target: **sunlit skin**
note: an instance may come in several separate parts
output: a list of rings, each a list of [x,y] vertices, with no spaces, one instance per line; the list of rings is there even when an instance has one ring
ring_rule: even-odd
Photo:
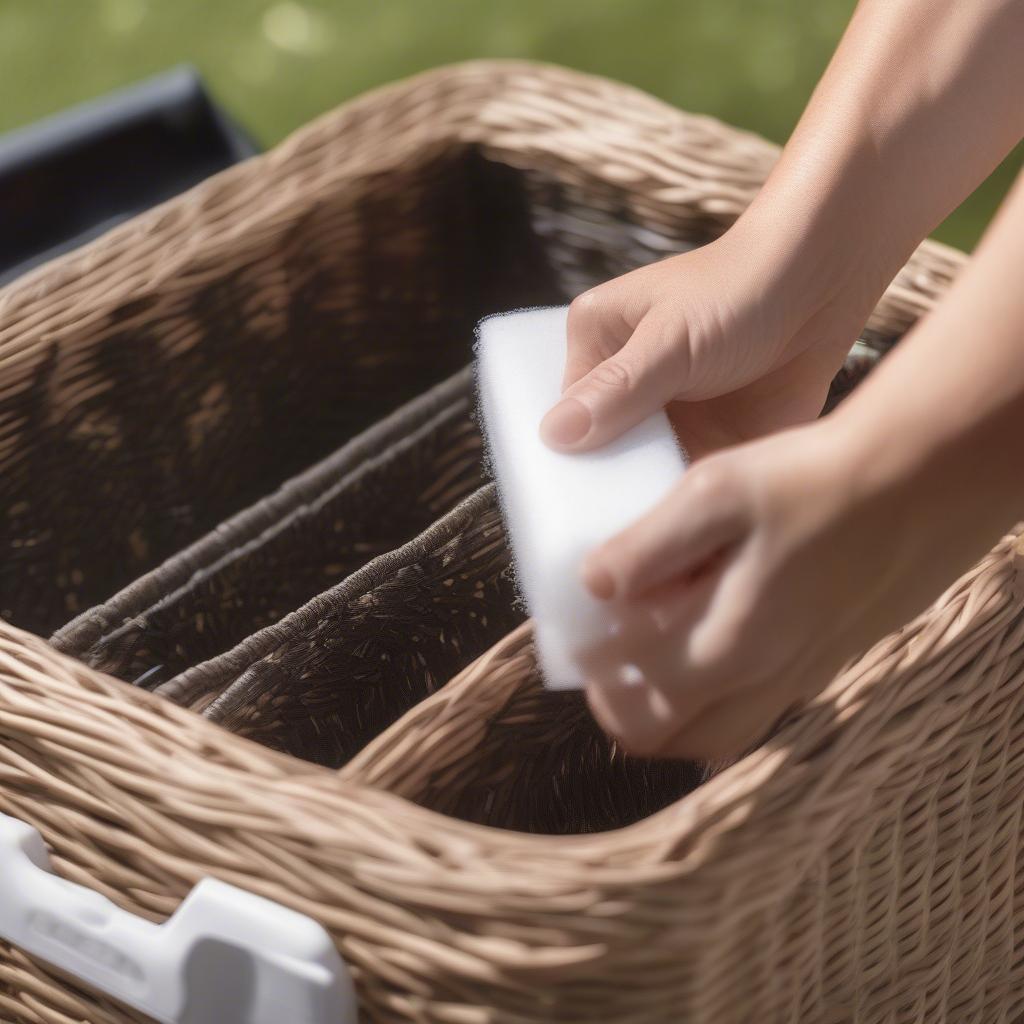
[[[922,609],[1024,515],[1024,186],[1019,180],[966,269],[934,312],[917,325],[865,384],[831,416],[816,421],[831,379],[884,289],[918,243],[990,173],[1024,133],[1024,0],[864,0],[771,177],[750,208],[719,241],[632,273],[588,292],[571,306],[564,397],[541,426],[551,446],[573,452],[599,446],[663,406],[696,462],[661,506],[587,558],[582,570],[591,592],[614,605],[623,625],[614,639],[587,652],[588,696],[597,720],[631,750],[650,755],[722,758],[737,754],[759,740],[786,709],[818,692],[844,663]],[[645,682],[623,683],[623,667],[641,667]]]

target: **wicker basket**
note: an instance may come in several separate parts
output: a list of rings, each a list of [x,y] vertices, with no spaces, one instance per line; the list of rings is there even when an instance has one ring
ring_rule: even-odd
[[[160,690],[202,708],[208,719],[103,674],[12,625],[0,627],[0,809],[41,829],[60,873],[153,920],[166,916],[199,878],[211,874],[312,915],[328,928],[356,978],[366,1020],[443,1022],[616,1021],[1016,1021],[1024,1012],[1017,861],[1024,755],[1019,683],[1024,672],[1024,546],[1011,537],[917,621],[877,646],[761,749],[698,788],[695,768],[625,759],[591,724],[579,699],[540,690],[524,625],[426,700],[446,674],[516,623],[492,493],[485,487],[413,540],[330,587],[277,624],[264,619],[287,608],[258,603],[225,632]],[[707,119],[688,117],[624,87],[557,69],[517,64],[472,64],[427,75],[371,95],[316,123],[267,156],[237,168],[0,294],[0,473],[5,489],[3,616],[43,633],[171,559],[154,590],[140,582],[56,638],[84,654],[132,619],[196,594],[195,582],[259,565],[245,557],[293,529],[337,482],[311,472],[306,496],[290,491],[233,519],[222,549],[203,533],[318,458],[358,468],[330,451],[465,362],[473,322],[483,311],[562,300],[583,286],[718,233],[745,205],[776,156],[772,146]],[[78,988],[41,963],[0,945],[0,1015],[15,1022],[129,1021],[137,1015]],[[963,258],[926,243],[888,291],[864,339],[882,352],[942,293]],[[149,667],[146,629],[122,670]],[[340,765],[340,773],[267,749],[267,743]],[[434,622],[422,659],[412,653],[416,628]],[[349,704],[330,697],[330,682],[353,682]],[[375,608],[396,628],[384,643]],[[191,543],[196,568],[172,556]],[[498,622],[470,619],[483,606]]]

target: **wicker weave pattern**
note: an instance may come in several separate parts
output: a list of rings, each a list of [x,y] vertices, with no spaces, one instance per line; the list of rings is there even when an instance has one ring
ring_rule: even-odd
[[[58,871],[153,919],[169,914],[200,876],[213,874],[316,916],[329,928],[356,975],[367,1020],[454,1024],[584,1021],[744,1024],[749,1021],[1012,1024],[1024,1015],[1020,849],[1024,759],[1024,541],[1015,533],[918,620],[879,644],[759,750],[666,809],[626,827],[592,836],[528,836],[479,824],[580,827],[570,811],[557,818],[559,793],[579,793],[583,770],[638,795],[638,778],[666,787],[645,805],[589,789],[588,821],[624,823],[665,801],[675,780],[592,743],[571,703],[558,721],[542,722],[527,634],[514,634],[409,714],[339,773],[291,759],[84,666],[16,628],[0,625],[0,809],[37,825],[53,848]],[[132,324],[167,323],[167,345],[186,354],[193,336],[181,326],[197,292],[241,274],[247,285],[222,306],[252,311],[252,295],[268,297],[254,323],[272,323],[276,293],[260,275],[306,232],[313,263],[338,244],[338,226],[362,209],[394,225],[396,182],[409,184],[410,211],[425,202],[443,224],[466,225],[466,184],[515,198],[516,210],[499,245],[501,276],[519,267],[518,294],[574,291],[579,282],[627,260],[712,235],[740,211],[776,154],[772,146],[704,119],[683,116],[628,89],[556,69],[480,64],[435,73],[375,94],[315,124],[269,156],[237,169],[0,295],[0,476],[30,507],[8,512],[3,542],[21,561],[4,569],[3,606],[18,596],[9,580],[25,579],[26,619],[57,622],[68,594],[84,601],[92,591],[70,579],[55,607],[51,529],[68,528],[76,560],[88,549],[91,531],[46,506],[27,466],[43,476],[62,465],[61,444],[107,480],[132,466],[122,449],[80,440],[90,401],[105,392],[88,371],[100,349],[124,363],[118,403],[144,368],[157,336]],[[42,966],[0,946],[0,1010],[13,1022],[134,1022],[136,1017],[75,989]],[[963,259],[929,243],[903,272],[871,324],[881,348],[934,302]],[[146,506],[128,510],[161,533],[161,543],[95,585],[104,595],[222,516],[217,503],[173,530],[143,487]],[[525,809],[510,798],[536,779],[541,748],[579,751]],[[415,282],[446,297],[457,272],[441,267]],[[455,338],[467,324],[427,319],[424,338]],[[387,322],[393,299],[363,297],[375,322]],[[292,451],[275,454],[275,480],[302,464]],[[113,527],[95,559],[129,550]],[[327,452],[349,435],[356,418],[322,437]],[[500,305],[475,267],[479,302]],[[216,458],[238,457],[244,442],[224,440]],[[344,274],[332,263],[335,284],[317,295],[343,294]],[[248,501],[239,476],[230,480],[233,501]],[[417,260],[398,242],[386,258]],[[420,221],[403,238],[431,239]],[[420,375],[441,370],[421,352]],[[303,463],[318,456],[302,435]],[[523,752],[506,734],[521,729]]]
[[[624,755],[595,724],[582,693],[552,692],[544,688],[530,647],[531,629],[527,623],[499,645],[485,669],[467,673],[416,706],[353,759],[340,775],[384,789],[441,813],[472,822],[521,832],[567,834],[608,831],[642,820],[688,792],[708,777],[709,772],[689,763],[641,761]]]
[[[361,784],[357,760],[342,778],[257,747],[55,653],[41,642],[5,626],[0,643],[0,764],[4,781],[0,807],[41,827],[54,844],[59,870],[141,913],[164,915],[200,875],[214,873],[315,915],[333,929],[341,950],[357,970],[369,1020],[455,1021],[476,1006],[481,1020],[746,1021],[753,1006],[765,1020],[1013,1021],[1024,1008],[1024,967],[1013,953],[1020,911],[1016,870],[1024,760],[1011,727],[1021,718],[1020,672],[1024,664],[1024,545],[1012,537],[918,621],[877,647],[762,749],[659,815],[607,835],[542,839],[457,822]],[[532,686],[532,660],[519,633],[489,654],[376,746],[372,778],[418,798],[430,792],[434,766],[454,761],[444,741],[458,745],[466,719],[502,718],[503,695]],[[493,767],[463,756],[461,767],[494,781]],[[508,767],[510,787],[527,767],[519,757]],[[422,776],[393,764],[418,764],[426,744]],[[8,963],[9,979],[26,973]]]

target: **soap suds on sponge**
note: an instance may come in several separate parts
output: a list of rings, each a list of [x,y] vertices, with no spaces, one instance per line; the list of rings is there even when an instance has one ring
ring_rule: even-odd
[[[567,307],[529,310],[486,318],[478,327],[477,366],[482,422],[513,551],[519,585],[534,621],[538,656],[547,687],[558,689],[580,688],[586,681],[578,659],[588,646],[606,636],[615,625],[612,608],[590,596],[580,578],[584,556],[652,509],[680,478],[686,464],[666,414],[658,412],[611,443],[593,452],[570,454],[553,451],[540,439],[539,428],[543,416],[559,400],[566,355]]]

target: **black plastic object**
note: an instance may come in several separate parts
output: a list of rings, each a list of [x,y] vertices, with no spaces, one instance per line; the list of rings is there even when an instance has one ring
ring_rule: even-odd
[[[0,284],[9,281],[35,265],[85,243],[116,224],[191,187],[207,177],[258,152],[258,147],[212,100],[196,70],[183,66],[0,137]]]

